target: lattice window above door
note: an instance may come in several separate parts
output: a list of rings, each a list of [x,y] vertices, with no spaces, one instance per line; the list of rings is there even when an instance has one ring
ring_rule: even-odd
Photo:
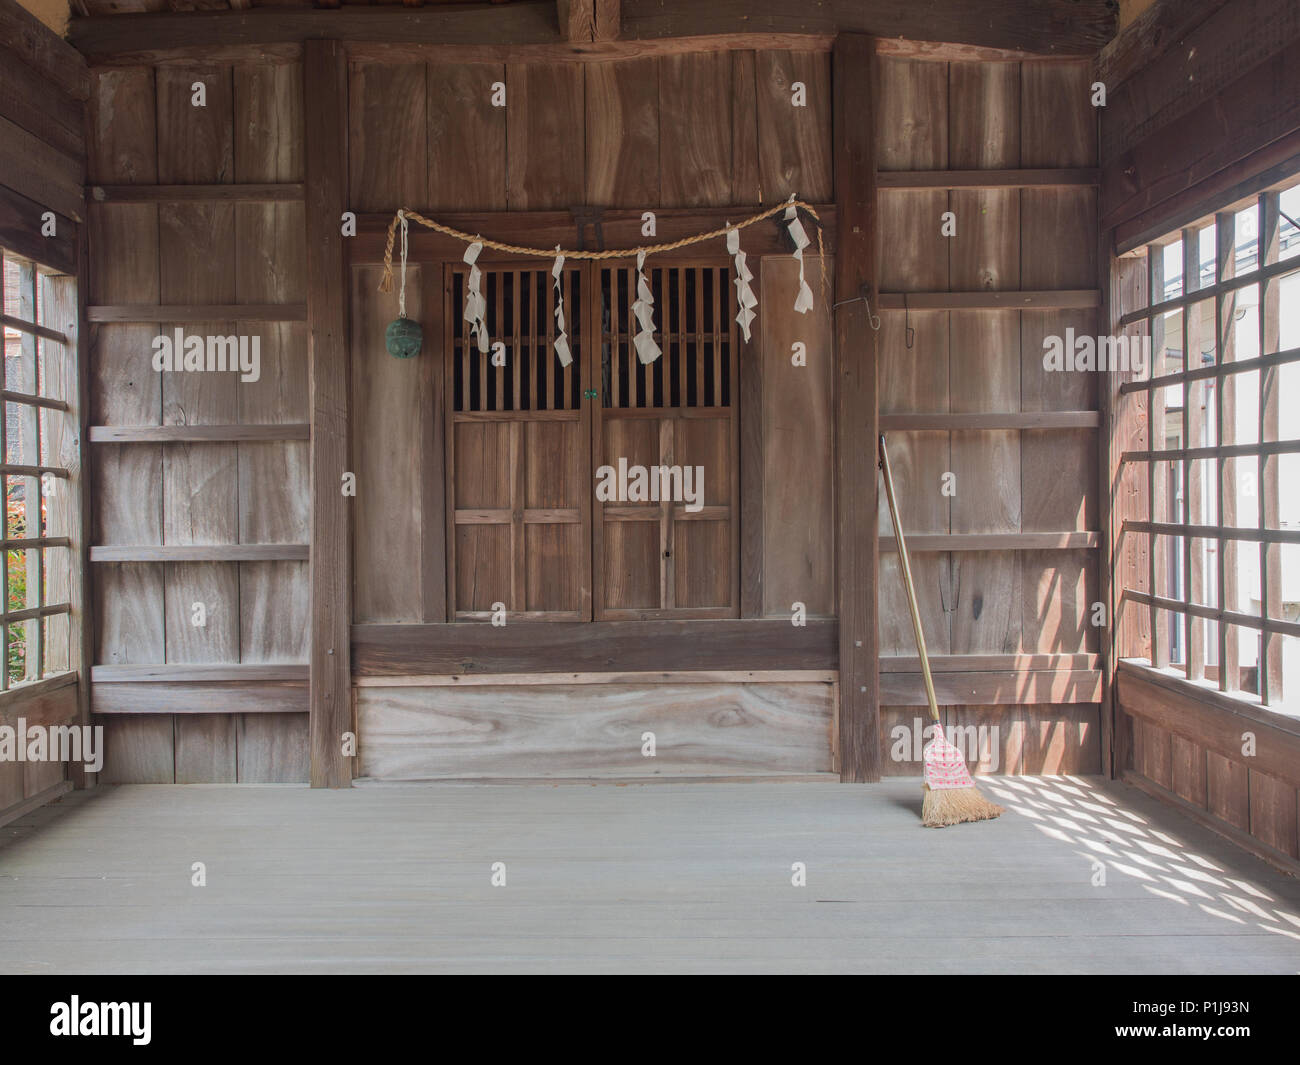
[[[654,296],[656,339],[664,354],[650,365],[640,364],[630,340],[637,326],[631,308],[636,296],[636,271],[632,265],[600,268],[598,294],[601,305],[601,377],[603,407],[619,409],[652,408],[723,408],[732,406],[732,363],[734,303],[730,269],[725,266],[683,266],[657,267],[647,264],[646,277]]]
[[[563,368],[554,350],[556,296],[549,268],[482,268],[482,290],[487,306],[486,317],[490,345],[504,344],[504,366],[492,365],[492,349],[483,354],[460,313],[465,301],[467,269],[457,267],[451,271],[451,320],[452,401],[455,412],[481,412],[575,410],[582,404],[579,367],[582,355],[584,306],[580,272],[576,267],[563,272],[564,310],[573,363]]]

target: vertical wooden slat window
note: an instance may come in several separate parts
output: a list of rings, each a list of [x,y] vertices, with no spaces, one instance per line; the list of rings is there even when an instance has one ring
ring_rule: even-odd
[[[1120,531],[1147,544],[1145,574],[1128,570],[1120,594],[1121,612],[1142,611],[1150,663],[1229,692],[1245,692],[1276,709],[1300,714],[1300,494],[1286,490],[1300,480],[1300,184],[1292,178],[1166,234],[1122,260],[1118,273],[1119,333],[1150,337],[1151,359],[1142,379],[1123,378],[1120,399],[1146,412],[1146,437],[1120,454],[1120,475],[1128,485],[1143,485],[1146,498],[1133,500]],[[1135,261],[1145,258],[1145,284],[1133,284]]]
[[[3,457],[0,467],[5,503],[4,545],[0,555],[0,574],[5,594],[0,609],[0,652],[5,666],[0,672],[0,690],[68,670],[75,658],[69,645],[71,583],[74,578],[69,477],[65,456],[76,453],[80,436],[69,401],[76,386],[74,343],[50,321],[52,307],[61,304],[75,307],[65,293],[55,296],[55,287],[72,285],[71,278],[52,276],[36,264],[0,249],[0,291],[3,307],[4,376],[0,423]]]

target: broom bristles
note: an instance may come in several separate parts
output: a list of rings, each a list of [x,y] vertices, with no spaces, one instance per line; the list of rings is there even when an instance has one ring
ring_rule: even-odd
[[[944,827],[965,822],[971,822],[996,818],[1005,811],[1002,807],[984,798],[976,787],[962,788],[932,789],[923,783],[923,799],[922,818],[924,827]]]

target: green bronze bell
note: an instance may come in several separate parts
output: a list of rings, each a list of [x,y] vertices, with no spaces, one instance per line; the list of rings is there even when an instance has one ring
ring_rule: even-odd
[[[389,354],[397,358],[412,358],[419,353],[422,342],[422,329],[418,323],[406,317],[400,317],[389,324],[386,330],[386,346]]]

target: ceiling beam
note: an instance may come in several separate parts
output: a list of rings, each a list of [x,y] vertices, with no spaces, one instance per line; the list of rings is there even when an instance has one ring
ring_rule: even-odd
[[[879,37],[881,54],[914,54],[936,58],[1015,58],[1041,56],[1095,56],[1115,32],[1115,15],[1109,0],[917,0],[903,5],[892,0],[827,0],[812,6],[781,0],[644,0],[568,0],[592,13],[591,39],[570,41],[560,29],[556,0],[524,0],[519,3],[430,5],[419,9],[396,6],[343,7],[333,10],[264,7],[245,11],[125,14],[72,19],[69,40],[84,54],[99,62],[147,61],[163,53],[186,52],[193,56],[273,49],[323,37],[346,41],[350,49],[358,43],[442,48],[467,60],[499,57],[513,49],[553,50],[556,58],[609,57],[722,47],[766,46],[827,48],[837,32],[869,32]]]

